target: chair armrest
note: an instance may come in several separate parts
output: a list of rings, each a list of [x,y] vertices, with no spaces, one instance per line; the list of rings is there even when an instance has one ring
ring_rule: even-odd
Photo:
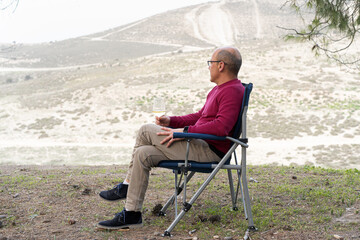
[[[193,138],[198,139],[215,140],[220,141],[229,140],[242,146],[248,149],[247,140],[246,143],[240,139],[235,139],[231,137],[222,137],[214,135],[206,134],[194,133],[190,133],[174,132],[173,135],[174,138],[186,138],[188,139]]]
[[[226,137],[222,137],[214,135],[206,134],[194,133],[190,133],[174,132],[173,135],[174,138],[190,138],[203,139],[212,140],[223,141],[227,139]]]

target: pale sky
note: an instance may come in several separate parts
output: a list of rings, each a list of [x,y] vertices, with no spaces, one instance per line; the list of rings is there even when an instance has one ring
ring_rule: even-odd
[[[14,7],[5,10],[0,10],[0,42],[4,43],[16,41],[18,43],[32,43],[53,41],[57,41],[89,34],[102,31],[151,16],[162,12],[196,4],[213,1],[215,0],[110,0],[19,0],[19,4],[14,11]],[[1,2],[8,2],[12,0],[0,1]],[[5,6],[0,5],[1,9]]]

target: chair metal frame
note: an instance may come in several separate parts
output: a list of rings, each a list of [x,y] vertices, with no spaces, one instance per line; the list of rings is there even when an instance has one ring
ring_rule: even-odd
[[[241,111],[239,115],[233,136],[221,137],[207,134],[185,133],[174,133],[174,138],[185,138],[187,142],[187,150],[185,156],[185,160],[174,161],[170,160],[163,161],[159,163],[158,167],[173,169],[175,176],[175,192],[168,200],[159,213],[160,217],[166,215],[166,210],[171,204],[175,203],[175,218],[168,228],[164,232],[163,236],[171,236],[171,232],[182,218],[190,209],[191,207],[207,186],[216,175],[220,169],[226,169],[228,173],[229,184],[233,210],[238,210],[236,205],[238,200],[239,188],[241,193],[246,220],[248,220],[248,231],[257,231],[254,225],[251,208],[250,199],[246,175],[246,150],[248,147],[248,141],[246,133],[246,122],[248,106],[251,91],[253,86],[252,83],[246,84],[243,83],[245,90],[242,102]],[[188,160],[190,141],[195,138],[197,139],[220,140],[218,141],[230,140],[233,144],[223,158],[218,162],[201,163]],[[196,172],[210,173],[204,182],[194,194],[187,203],[186,188],[187,184]],[[177,197],[181,192],[183,190],[183,208],[178,215]],[[232,174],[232,170],[236,170],[238,178],[236,190],[235,192]],[[240,144],[241,148],[241,162],[239,163],[235,151]],[[231,156],[234,155],[234,164],[231,163]],[[181,174],[180,181],[178,181],[178,174]],[[184,178],[182,183],[181,181],[182,177]]]

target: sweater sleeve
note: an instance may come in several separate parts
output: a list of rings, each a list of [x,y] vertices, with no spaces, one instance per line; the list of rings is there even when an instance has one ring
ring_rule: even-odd
[[[198,112],[182,116],[171,116],[170,119],[170,124],[169,126],[173,128],[182,128],[186,126],[194,125],[198,120],[200,118],[204,107]]]
[[[199,133],[210,134],[218,136],[225,136],[229,135],[237,120],[240,111],[241,105],[241,100],[244,92],[237,88],[230,87],[223,91],[217,96],[216,101],[218,108],[215,118],[210,121],[199,122],[195,125],[190,125],[188,129],[188,133]]]

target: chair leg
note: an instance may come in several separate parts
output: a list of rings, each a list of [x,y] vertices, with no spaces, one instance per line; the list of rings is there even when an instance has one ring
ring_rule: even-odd
[[[245,219],[248,220],[248,217],[247,210],[244,198],[244,192],[243,190],[241,178],[242,178],[241,170],[239,170],[237,171],[238,177],[238,183],[237,190],[237,194],[238,196],[238,191],[240,187],[241,195],[241,197],[243,205],[245,215]]]
[[[243,200],[245,203],[246,209],[244,209],[247,216],[248,223],[249,229],[253,230],[257,230],[256,229],[254,225],[252,214],[250,200],[248,186],[246,176],[246,156],[245,149],[243,149],[242,156],[242,169],[241,176],[243,188]]]
[[[218,172],[223,166],[225,162],[226,161],[237,146],[237,144],[234,144],[230,149],[229,151],[218,164],[207,178],[195,193],[190,200],[190,201],[184,204],[184,208],[182,210],[179,214],[171,224],[165,231],[163,235],[166,236],[171,236],[171,234],[170,233],[177,224],[185,214],[187,212],[188,212],[193,204],[205,189]]]
[[[163,235],[164,236],[171,236],[171,234],[170,233],[177,224],[182,218],[185,214],[187,212],[188,212],[193,204],[201,194],[204,190],[206,187],[214,177],[218,171],[216,168],[215,168],[208,178],[204,181],[204,182],[192,197],[188,203],[186,203],[186,204],[179,214],[174,220],[168,228],[169,229],[166,229]]]
[[[177,196],[179,191],[177,183],[178,172],[175,171],[175,191],[173,197],[174,195],[175,204],[174,209],[175,207],[174,211],[175,209],[175,218],[176,218],[178,213],[178,209],[177,200],[178,200]]]
[[[231,168],[227,170],[228,174],[229,183],[231,198],[232,200],[233,210],[237,211],[238,209],[236,205],[237,201],[237,198],[235,194],[233,181],[232,176]]]
[[[243,196],[244,196],[243,187],[242,189],[241,175],[242,169],[238,169],[237,171],[236,169],[237,177],[237,184],[235,196],[235,202],[237,202],[237,199],[239,195],[239,189],[240,187],[241,195],[241,199],[243,204],[245,216],[246,221],[248,219],[247,214],[247,212],[245,202]],[[236,152],[233,152],[236,165],[238,165],[238,162]]]
[[[247,183],[246,176],[247,175],[243,174],[243,179],[244,197],[244,205],[246,205],[245,214],[247,215],[248,225],[248,229],[251,231],[257,231],[257,229],[254,224],[252,214],[251,208],[250,201],[249,193]]]
[[[184,187],[184,182],[182,182],[180,186],[176,185],[175,185],[178,190],[178,191],[171,196],[169,198],[161,210],[160,209],[159,216],[165,216],[167,210],[170,205],[174,204],[176,198],[175,196],[179,195],[183,189]],[[196,172],[190,172],[187,178],[188,182],[189,182],[191,178],[192,178],[195,173]],[[174,174],[177,175],[177,173]],[[177,215],[177,214],[178,213],[174,214]]]

